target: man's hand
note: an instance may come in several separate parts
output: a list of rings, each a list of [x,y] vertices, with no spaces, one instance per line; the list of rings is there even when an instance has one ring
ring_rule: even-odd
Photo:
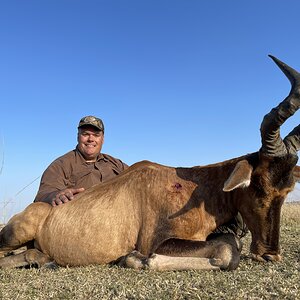
[[[52,200],[51,203],[52,206],[55,206],[63,204],[73,200],[75,195],[84,191],[86,189],[82,188],[76,188],[78,189],[72,188],[68,188],[70,189],[61,190],[63,191],[58,192]]]

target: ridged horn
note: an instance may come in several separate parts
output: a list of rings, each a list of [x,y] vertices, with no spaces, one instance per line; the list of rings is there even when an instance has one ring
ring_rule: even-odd
[[[284,142],[289,152],[293,154],[297,154],[297,153],[300,149],[300,125],[299,125],[293,129],[284,139]]]
[[[290,147],[299,136],[299,130],[296,126],[295,130],[298,132],[292,131],[284,143],[280,136],[280,126],[291,116],[299,109],[300,105],[300,74],[295,70],[275,57],[271,55],[269,55],[272,59],[287,77],[291,84],[291,90],[288,96],[276,107],[271,110],[264,118],[262,122],[260,130],[261,134],[262,145],[261,150],[264,154],[271,156],[282,156],[286,154],[289,150],[286,146]]]

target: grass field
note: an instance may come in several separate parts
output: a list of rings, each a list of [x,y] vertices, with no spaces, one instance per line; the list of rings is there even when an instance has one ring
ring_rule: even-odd
[[[248,257],[250,235],[243,239],[244,245],[241,262],[238,269],[230,272],[208,271],[187,271],[168,272],[140,271],[104,266],[93,266],[78,268],[61,268],[57,270],[35,269],[0,270],[0,299],[109,299],[258,299],[300,299],[300,251],[299,247],[300,225],[300,203],[284,204],[282,215],[281,234],[281,243],[283,262],[279,263],[260,263],[252,261]]]

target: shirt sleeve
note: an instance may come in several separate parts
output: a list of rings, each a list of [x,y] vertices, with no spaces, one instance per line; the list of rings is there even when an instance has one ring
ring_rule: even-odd
[[[120,160],[121,168],[122,171],[126,170],[126,169],[130,167],[125,163]]]
[[[118,173],[118,174],[122,172],[128,168],[130,167],[125,163],[123,162],[119,159],[111,156],[107,154],[103,154],[104,158],[108,160],[110,163],[113,169],[114,169],[119,172]]]
[[[113,158],[113,161],[110,161],[114,163],[113,164],[117,169],[119,173],[123,172],[124,171],[128,168],[130,167],[125,163],[123,162],[119,159]]]
[[[34,202],[38,202],[43,201],[43,199],[47,197],[50,193],[62,190],[67,188],[68,187],[68,183],[64,169],[62,165],[59,161],[54,161],[54,162],[49,165],[49,166],[44,172],[42,176],[38,192],[34,200]]]

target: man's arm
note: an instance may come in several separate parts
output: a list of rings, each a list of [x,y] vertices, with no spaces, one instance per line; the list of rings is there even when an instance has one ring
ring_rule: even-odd
[[[74,199],[74,195],[84,191],[84,188],[72,188],[68,187],[68,181],[64,170],[60,162],[54,161],[45,171],[42,176],[38,192],[33,202],[45,202],[50,204],[53,206],[59,205],[70,201]]]
[[[72,188],[68,188],[60,191],[55,191],[48,194],[47,194],[39,200],[40,199],[36,197],[34,201],[35,202],[45,202],[50,204],[53,206],[54,206],[66,203],[74,199],[74,196],[79,193],[84,191],[86,189],[82,188],[76,188],[78,189]]]

